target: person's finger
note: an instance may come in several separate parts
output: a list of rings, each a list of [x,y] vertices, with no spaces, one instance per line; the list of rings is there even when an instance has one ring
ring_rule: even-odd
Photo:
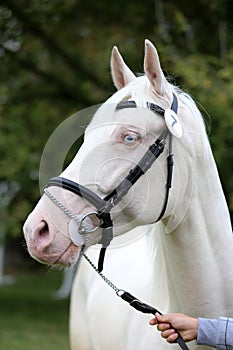
[[[165,323],[171,323],[171,314],[166,314],[162,315],[158,313],[155,314],[155,315],[157,319],[158,322]]]
[[[167,339],[169,337],[173,335],[174,335],[175,331],[174,329],[169,329],[162,331],[161,334],[162,337]]]
[[[167,330],[171,328],[170,325],[171,324],[165,323],[158,323],[157,328],[159,331],[163,331]]]
[[[178,334],[176,332],[174,333],[173,333],[167,337],[167,342],[172,343],[178,338]]]
[[[159,323],[158,317],[159,319],[161,315],[160,314],[156,312],[154,318],[149,321],[150,326],[151,325],[155,325]]]
[[[150,326],[151,325],[155,325],[158,324],[157,318],[156,317],[152,319],[149,321]]]

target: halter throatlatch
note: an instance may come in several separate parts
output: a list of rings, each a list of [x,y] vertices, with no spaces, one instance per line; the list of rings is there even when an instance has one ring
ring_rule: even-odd
[[[112,192],[103,199],[98,196],[97,194],[85,187],[73,181],[60,177],[55,177],[50,179],[45,189],[45,194],[52,198],[46,191],[46,188],[53,186],[60,187],[72,192],[90,202],[97,210],[96,214],[102,223],[100,227],[102,228],[102,237],[99,243],[103,245],[102,246],[99,257],[98,270],[102,272],[105,253],[108,246],[113,238],[113,225],[111,217],[111,209],[118,204],[142,175],[144,175],[163,151],[166,143],[167,136],[169,136],[169,154],[167,158],[167,176],[165,197],[161,212],[156,221],[159,221],[163,216],[167,207],[169,192],[171,187],[173,166],[172,141],[172,135],[166,126],[164,130],[161,134],[149,148],[139,162],[128,174]],[[147,102],[147,108],[164,118],[165,110],[159,106],[153,103]],[[134,101],[122,101],[117,105],[116,110],[127,108],[136,108],[137,106]],[[177,97],[173,93],[173,102],[171,108],[173,112],[177,113],[178,105]]]

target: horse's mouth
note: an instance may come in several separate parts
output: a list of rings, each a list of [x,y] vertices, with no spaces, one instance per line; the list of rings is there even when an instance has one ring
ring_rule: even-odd
[[[70,243],[68,246],[56,260],[52,265],[58,265],[64,267],[70,267],[75,264],[78,258],[78,252],[80,251],[80,247],[78,247],[71,242]]]

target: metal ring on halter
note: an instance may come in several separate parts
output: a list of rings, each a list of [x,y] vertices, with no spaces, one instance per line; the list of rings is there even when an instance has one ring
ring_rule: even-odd
[[[91,212],[90,212],[84,215],[81,220],[79,224],[79,226],[78,230],[80,234],[82,234],[91,233],[95,231],[99,228],[100,228],[102,224],[101,220],[98,219],[100,223],[99,224],[98,226],[94,226],[94,228],[90,230],[85,229],[84,225],[83,224],[84,220],[88,217],[92,215],[96,215],[97,219],[98,217],[98,212],[93,212],[95,211]]]

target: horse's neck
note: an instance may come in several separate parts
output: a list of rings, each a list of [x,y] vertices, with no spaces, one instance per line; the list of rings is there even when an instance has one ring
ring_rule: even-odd
[[[104,273],[111,278],[116,285],[130,292],[136,297],[152,305],[162,312],[168,311],[169,301],[169,297],[166,273],[167,275],[161,238],[158,230],[159,224],[152,224],[137,227],[123,235],[115,237],[109,246],[104,269]],[[93,246],[88,249],[88,254],[95,262],[98,258],[99,250],[99,246]],[[94,282],[90,280],[90,285]],[[89,284],[87,288],[91,288]]]
[[[228,284],[232,283],[233,269],[233,264],[229,265],[232,260],[233,244],[233,238],[229,214],[216,167],[211,153],[207,158],[208,164],[202,174],[199,168],[193,179],[195,183],[192,190],[192,194],[189,206],[183,219],[173,232],[166,233],[166,224],[161,224],[161,236],[167,270],[168,285],[169,287],[171,304],[170,311],[181,311],[195,315],[200,316],[201,314],[210,316],[213,306],[209,305],[214,302],[219,303],[219,312],[224,312],[225,306],[221,305],[224,293],[224,288],[228,288]],[[225,273],[226,265],[230,272]],[[211,299],[208,299],[212,293]]]

